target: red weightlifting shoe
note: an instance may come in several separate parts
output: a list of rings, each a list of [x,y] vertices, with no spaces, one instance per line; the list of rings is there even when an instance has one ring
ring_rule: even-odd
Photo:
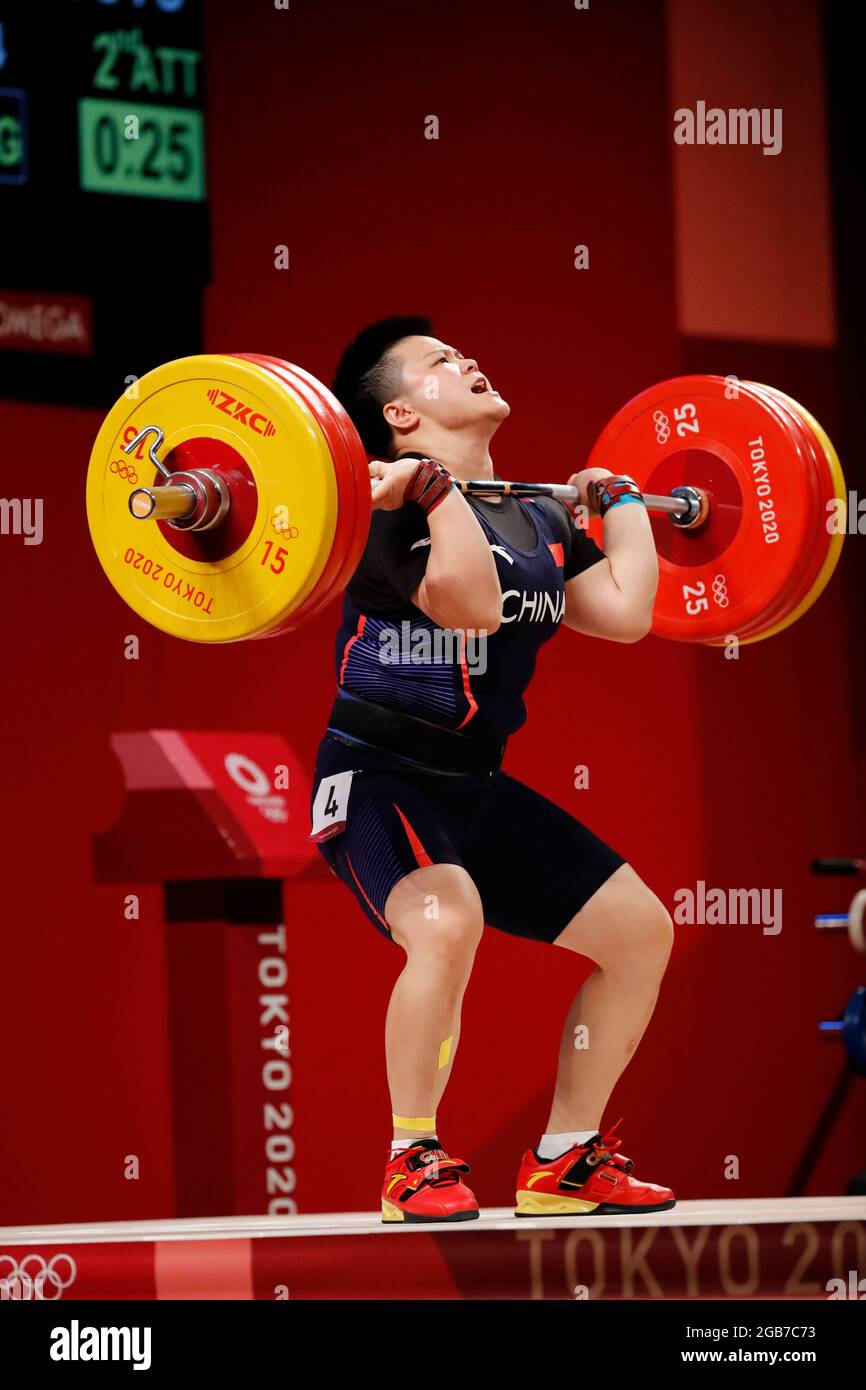
[[[533,1149],[525,1151],[517,1182],[516,1216],[557,1216],[664,1211],[676,1206],[675,1193],[669,1188],[639,1181],[630,1176],[635,1162],[616,1152],[623,1140],[610,1138],[621,1121],[619,1120],[602,1136],[599,1132],[583,1145],[575,1144],[557,1159],[541,1160]]]
[[[424,1137],[393,1156],[386,1166],[382,1198],[382,1221],[415,1223],[465,1221],[479,1218],[479,1209],[474,1194],[463,1182],[459,1174],[471,1172],[470,1166],[462,1160],[450,1157],[436,1140]]]

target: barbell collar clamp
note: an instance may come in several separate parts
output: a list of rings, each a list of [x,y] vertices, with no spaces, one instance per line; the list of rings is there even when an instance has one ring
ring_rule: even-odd
[[[231,497],[227,481],[219,474],[210,468],[197,468],[169,473],[170,483],[150,488],[137,488],[129,496],[129,510],[137,520],[164,520],[175,529],[197,531],[211,530],[223,521],[229,510]]]
[[[188,487],[193,490],[196,501],[194,510],[188,515],[178,516],[169,523],[177,529],[199,531],[209,530],[221,524],[229,509],[231,500],[228,484],[222,476],[210,468],[201,467],[177,472],[171,475],[171,486]]]
[[[672,512],[671,519],[674,525],[684,529],[694,529],[703,524],[709,513],[709,498],[704,490],[688,485],[682,485],[672,489],[671,498],[680,499],[686,503],[686,510]]]

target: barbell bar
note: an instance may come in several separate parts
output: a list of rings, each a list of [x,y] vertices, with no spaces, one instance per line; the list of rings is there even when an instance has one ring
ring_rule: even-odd
[[[185,523],[190,530],[201,530],[215,523],[208,519],[206,500],[198,497],[186,478],[200,478],[204,483],[204,474],[209,470],[192,470],[187,474],[167,474],[173,481],[151,487],[137,487],[129,496],[129,510],[137,520],[171,519],[172,524]],[[562,501],[572,507],[581,503],[579,489],[574,485],[497,480],[453,480],[463,495],[490,494],[526,498],[546,496]],[[670,514],[673,523],[688,528],[701,524],[708,514],[708,500],[701,490],[683,486],[668,495],[641,494],[648,510]],[[158,427],[149,426],[124,447],[124,452],[130,453],[145,434]]]

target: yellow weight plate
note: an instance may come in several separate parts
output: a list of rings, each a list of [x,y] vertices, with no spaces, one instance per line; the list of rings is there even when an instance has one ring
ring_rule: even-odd
[[[159,367],[139,379],[137,400],[120,399],[110,411],[94,443],[87,479],[87,516],[96,553],[112,585],[135,612],[162,631],[188,640],[217,643],[234,641],[266,633],[291,615],[316,585],[330,554],[338,514],[336,477],[328,443],[309,409],[286,384],[258,365],[227,356],[203,355],[182,358]],[[177,531],[164,523],[136,520],[127,509],[132,488],[163,483],[147,454],[155,436],[148,436],[130,456],[122,448],[148,424],[160,427],[166,437],[157,454],[171,470],[217,465],[230,481],[230,519],[214,532]]]
[[[834,487],[834,494],[841,502],[840,514],[843,528],[837,533],[831,533],[829,549],[818,575],[812,586],[796,608],[785,618],[772,627],[753,636],[740,639],[740,645],[756,642],[777,634],[789,627],[807,612],[820,596],[830,579],[839,561],[847,522],[847,487],[839,459],[832,442],[818,421],[800,404],[776,388],[767,388],[788,402],[792,409],[800,415],[816,437],[828,463]]]

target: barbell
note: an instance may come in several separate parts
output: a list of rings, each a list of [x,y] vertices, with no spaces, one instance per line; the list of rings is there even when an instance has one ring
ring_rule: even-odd
[[[95,551],[113,587],[137,614],[162,631],[188,640],[217,643],[270,636],[297,628],[320,612],[347,585],[363,553],[372,512],[368,456],[348,415],[327,387],[296,365],[260,354],[195,355],[164,364],[143,376],[110,410],[95,440],[87,476],[87,517]],[[659,555],[659,581],[652,631],[675,640],[721,646],[732,636],[749,643],[781,632],[813,606],[837,566],[846,524],[846,485],[832,442],[809,412],[776,389],[725,377],[693,375],[666,380],[627,401],[603,430],[586,465],[633,477],[645,497]],[[463,493],[496,492],[578,501],[576,489],[563,484],[456,480]]]

